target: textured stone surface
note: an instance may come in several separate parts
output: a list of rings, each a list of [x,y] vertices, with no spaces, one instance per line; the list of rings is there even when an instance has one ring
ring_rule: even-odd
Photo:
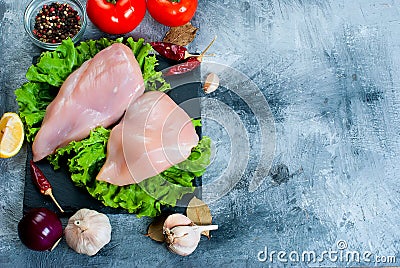
[[[269,251],[299,252],[314,251],[320,255],[325,251],[338,250],[338,242],[346,240],[347,251],[372,252],[371,263],[360,262],[371,266],[377,256],[395,256],[400,266],[400,176],[400,99],[399,95],[400,59],[400,1],[345,0],[260,0],[252,1],[220,0],[202,1],[192,24],[200,28],[197,38],[190,46],[191,51],[201,51],[214,36],[219,36],[210,53],[218,54],[212,61],[231,66],[251,79],[259,88],[268,102],[275,124],[275,149],[271,170],[263,169],[255,191],[248,190],[262,156],[262,122],[255,119],[260,110],[251,110],[263,96],[255,94],[244,102],[241,94],[235,94],[230,90],[217,91],[203,102],[205,121],[203,132],[214,140],[216,150],[214,161],[204,178],[208,184],[221,175],[229,163],[231,153],[237,146],[250,153],[244,174],[229,193],[210,204],[215,223],[221,226],[210,241],[204,239],[194,254],[184,258],[169,253],[165,248],[144,236],[150,220],[128,215],[111,215],[110,219],[113,227],[112,241],[95,257],[78,256],[63,242],[52,252],[37,253],[27,250],[19,241],[16,229],[18,221],[22,216],[22,205],[27,144],[15,158],[5,160],[0,158],[0,267],[102,266],[106,267],[165,266],[202,267],[206,265],[221,266],[268,266],[271,261],[259,262],[257,254],[267,247]],[[0,113],[18,110],[13,91],[25,81],[24,75],[34,56],[41,51],[30,42],[23,29],[23,11],[28,1],[0,0]],[[144,37],[149,40],[161,40],[167,29],[146,16],[140,27],[130,34],[136,37]],[[228,125],[239,121],[247,136],[227,137]],[[297,265],[360,265],[357,261],[349,263],[327,259],[323,263],[288,262]],[[225,122],[212,120],[212,116],[230,109],[237,115],[225,116]],[[90,24],[84,38],[96,38],[104,35]],[[212,99],[228,105],[213,105]],[[275,253],[274,264],[281,264]],[[250,89],[242,85],[243,95]]]

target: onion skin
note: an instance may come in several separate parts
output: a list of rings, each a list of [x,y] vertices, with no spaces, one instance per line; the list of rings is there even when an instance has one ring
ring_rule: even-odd
[[[18,225],[18,231],[19,237],[23,244],[27,247],[32,250],[39,251],[52,250],[59,242],[63,235],[63,230],[61,221],[55,213],[45,208],[34,208],[27,213],[20,221]]]

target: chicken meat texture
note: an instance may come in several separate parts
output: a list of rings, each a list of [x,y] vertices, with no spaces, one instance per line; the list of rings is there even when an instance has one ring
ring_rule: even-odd
[[[107,157],[104,165],[97,176],[97,180],[104,181],[120,186],[138,183],[146,179],[157,175],[168,168],[185,160],[190,156],[192,148],[198,144],[199,138],[192,123],[191,119],[184,110],[177,105],[169,96],[164,93],[158,92],[147,92],[130,105],[122,121],[112,129],[107,146]]]
[[[56,149],[64,146],[71,142],[80,140],[88,136],[91,130],[98,126],[108,127],[119,120],[130,103],[143,94],[144,90],[144,84],[140,67],[131,49],[121,43],[116,43],[101,51],[94,57],[86,62],[66,79],[56,97],[47,108],[44,120],[32,146],[34,161],[39,161],[50,154],[54,153]]]

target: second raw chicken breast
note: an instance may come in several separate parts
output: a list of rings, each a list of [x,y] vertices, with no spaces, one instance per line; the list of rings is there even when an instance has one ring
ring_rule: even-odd
[[[146,179],[157,175],[168,168],[185,160],[190,156],[192,148],[198,144],[199,138],[192,123],[191,119],[184,110],[177,105],[169,96],[164,93],[158,92],[147,92],[130,105],[123,119],[111,132],[107,147],[107,160],[97,176],[97,180],[105,181],[115,185],[121,186],[140,182]]]
[[[122,44],[116,43],[101,51],[93,58],[85,63],[78,69],[69,76],[63,84],[57,96],[46,109],[46,114],[40,130],[36,136],[32,145],[34,161],[38,161],[50,154],[55,152],[57,148],[62,147],[73,141],[80,140],[88,136],[91,130],[98,126],[108,127],[120,119],[130,102],[143,94],[144,90],[143,80],[141,70],[130,48]]]

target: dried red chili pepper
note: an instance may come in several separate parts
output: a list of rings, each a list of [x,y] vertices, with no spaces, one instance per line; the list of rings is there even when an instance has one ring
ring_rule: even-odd
[[[189,57],[194,56],[189,53],[188,53],[186,48],[182,46],[171,43],[165,42],[150,42],[150,44],[153,48],[156,51],[162,56],[168,59],[176,61],[180,61],[184,60]]]
[[[50,183],[47,179],[44,174],[39,168],[33,161],[30,161],[30,164],[31,176],[35,185],[37,186],[41,193],[41,194],[50,196],[53,201],[62,213],[64,213],[64,211],[58,203],[54,197],[52,193],[52,188]]]
[[[201,61],[196,57],[190,57],[185,62],[175,65],[168,69],[166,70],[168,71],[163,74],[166,76],[181,74],[183,74],[191,71],[197,68],[201,65]]]
[[[191,56],[184,62],[171,67],[163,74],[166,76],[181,74],[183,74],[191,71],[199,67],[201,64],[203,58],[208,49],[209,49],[216,39],[216,36],[212,41],[202,53],[198,56]]]

